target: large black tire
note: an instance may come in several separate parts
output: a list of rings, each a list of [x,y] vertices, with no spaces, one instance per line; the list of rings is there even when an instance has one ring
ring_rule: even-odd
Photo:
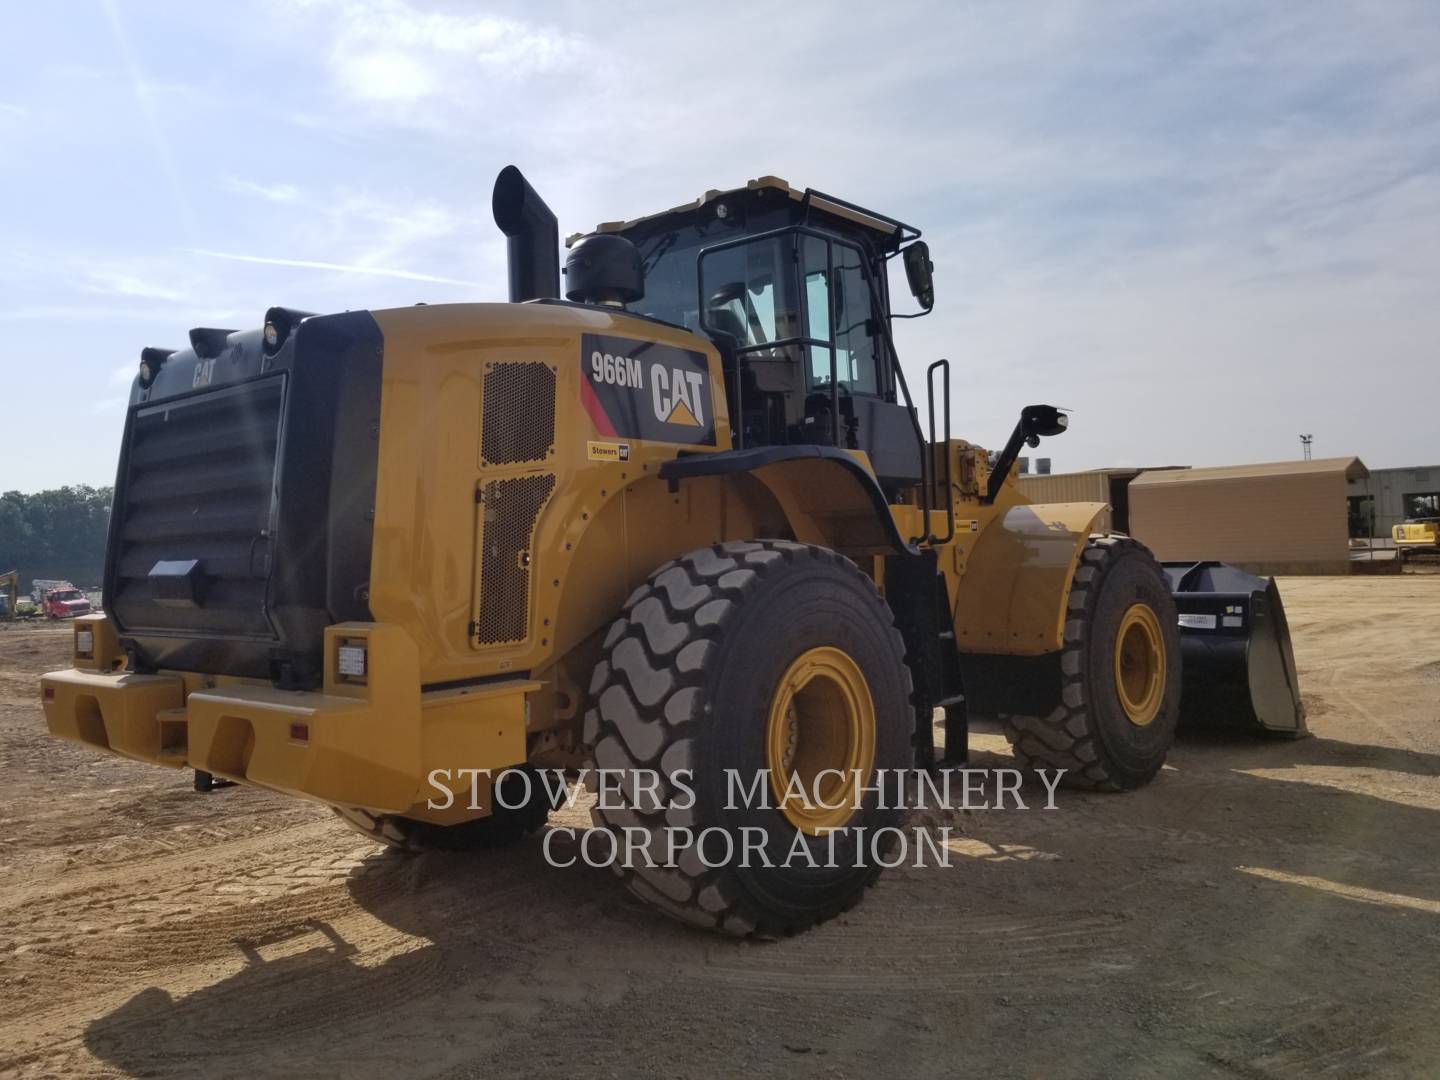
[[[1061,660],[1060,703],[1046,716],[1005,715],[1001,717],[1018,763],[1027,770],[1066,770],[1062,782],[1076,788],[1107,791],[1130,790],[1146,784],[1159,772],[1173,742],[1179,717],[1181,665],[1177,610],[1163,571],[1148,549],[1128,536],[1102,535],[1090,537],[1078,562],[1069,598]],[[1122,705],[1115,673],[1116,637],[1128,608],[1138,604],[1150,607],[1158,623],[1165,654],[1163,689],[1155,717],[1142,726],[1132,722]]]
[[[696,551],[658,569],[629,599],[605,638],[603,658],[595,670],[583,735],[596,767],[606,770],[654,769],[663,777],[658,801],[628,789],[606,809],[597,804],[591,819],[620,838],[624,829],[643,829],[658,866],[613,864],[632,893],[684,923],[737,935],[781,936],[802,930],[853,906],[879,874],[868,839],[858,853],[851,833],[837,834],[835,866],[826,866],[825,842],[799,831],[777,807],[735,806],[726,789],[726,769],[735,770],[746,784],[766,767],[766,728],[777,684],[797,658],[816,649],[839,650],[862,671],[874,709],[874,769],[897,770],[911,766],[911,681],[892,614],[869,578],[847,559],[830,550],[790,541],[729,542]],[[667,868],[662,831],[668,826],[699,834],[713,827],[736,837],[742,828],[760,828],[775,866],[707,865],[695,847],[686,848]],[[895,799],[869,794],[850,815],[843,829],[899,827],[904,816]],[[782,864],[796,838],[817,856],[818,867]],[[669,782],[688,769],[694,803]],[[709,863],[724,862],[719,846],[707,847]]]
[[[352,829],[385,846],[410,853],[429,851],[459,851],[498,848],[519,842],[543,827],[554,804],[538,775],[531,770],[530,799],[516,808],[496,805],[490,815],[451,826],[444,826],[396,815],[376,814],[362,808],[331,806],[332,811]],[[500,774],[498,783],[512,787],[505,795],[506,802],[518,803],[524,791],[523,781],[515,774],[529,767],[518,767]]]

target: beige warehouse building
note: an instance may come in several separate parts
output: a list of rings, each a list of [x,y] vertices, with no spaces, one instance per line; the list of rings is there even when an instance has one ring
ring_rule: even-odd
[[[1214,468],[1147,471],[1128,482],[1128,531],[1151,548],[1162,561],[1220,560],[1258,574],[1336,574],[1349,572],[1351,566],[1347,514],[1347,482],[1368,476],[1368,470],[1357,457],[1345,457]]]
[[[1046,474],[1021,474],[1018,478],[1019,489],[1033,502],[1105,502],[1108,508],[1095,523],[1098,531],[1130,532],[1128,486],[1141,472],[1185,468],[1181,466],[1163,466],[1144,470],[1132,467],[1099,469],[1079,472]]]
[[[1018,486],[1025,496],[1035,502],[1104,502],[1109,505],[1094,527],[1100,531],[1127,531],[1128,498],[1125,491],[1129,483],[1141,470],[1131,468],[1123,469],[1101,469],[1082,472],[1050,474],[1023,474],[1018,477]]]

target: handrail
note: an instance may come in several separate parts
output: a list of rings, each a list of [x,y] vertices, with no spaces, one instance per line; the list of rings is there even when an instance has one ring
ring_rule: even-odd
[[[943,439],[941,443],[944,461],[944,488],[945,494],[946,532],[943,538],[937,537],[931,529],[928,515],[926,519],[927,543],[948,544],[954,539],[955,531],[952,456],[950,450],[950,365],[948,359],[943,358],[931,364],[927,370],[928,419],[930,451],[933,455],[936,444],[934,374],[938,367],[942,373],[943,421]]]
[[[929,523],[932,484],[930,452],[918,420],[918,407],[905,379],[887,323],[887,331],[882,334],[897,385],[904,393],[920,457],[923,524],[921,535],[911,538],[911,543],[929,543],[930,528]],[[873,310],[882,309],[874,279],[867,278]]]

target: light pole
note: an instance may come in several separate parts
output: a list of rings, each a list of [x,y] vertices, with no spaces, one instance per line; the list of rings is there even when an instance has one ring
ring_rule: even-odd
[[[1311,444],[1313,439],[1313,434],[1301,434],[1299,437],[1302,444],[1303,454],[1304,460],[1312,460]]]

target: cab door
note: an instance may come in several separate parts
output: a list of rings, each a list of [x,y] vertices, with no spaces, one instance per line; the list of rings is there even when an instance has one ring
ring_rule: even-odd
[[[828,343],[808,345],[806,416],[826,420],[838,410],[839,424],[834,441],[843,447],[865,451],[878,477],[892,483],[913,483],[921,479],[920,456],[912,410],[894,402],[883,314],[876,306],[880,293],[874,286],[865,255],[858,246],[834,238],[805,233],[800,244],[806,337]]]

